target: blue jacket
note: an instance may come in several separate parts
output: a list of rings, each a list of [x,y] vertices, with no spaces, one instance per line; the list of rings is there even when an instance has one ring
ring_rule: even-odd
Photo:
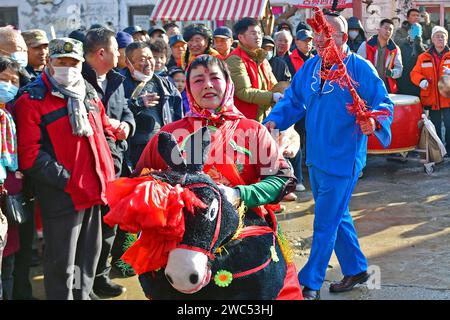
[[[346,106],[354,101],[346,87],[343,91],[335,82],[326,81],[321,90],[321,80],[319,74],[321,66],[321,59],[318,55],[305,62],[303,66],[295,75],[291,86],[285,91],[284,98],[278,102],[263,123],[270,121],[276,122],[276,128],[280,130],[286,129],[306,115],[307,156],[306,161],[307,166],[313,166],[331,175],[350,177],[363,169],[366,163],[367,143],[367,136],[363,135],[359,127],[356,123],[356,117],[347,111]],[[390,126],[393,116],[393,103],[388,94],[383,81],[379,78],[375,69],[370,63],[359,56],[350,52],[346,45],[347,56],[344,60],[350,77],[359,84],[356,89],[360,97],[374,110],[389,110],[390,116],[380,120],[381,128],[374,133],[384,147],[390,146],[391,138]],[[337,69],[335,64],[332,69]]]

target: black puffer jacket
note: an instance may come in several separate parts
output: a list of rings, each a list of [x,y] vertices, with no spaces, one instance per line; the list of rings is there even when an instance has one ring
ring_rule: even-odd
[[[426,51],[426,49],[422,42],[422,40],[420,37],[416,37],[415,41],[413,42],[408,39],[399,46],[401,51],[403,68],[402,76],[397,80],[398,89],[398,93],[401,94],[420,96],[420,88],[412,83],[410,77],[410,73],[414,67],[417,61],[419,55]]]
[[[85,62],[83,65],[83,69],[82,74],[86,81],[94,87],[98,94],[102,97],[101,99],[108,117],[119,121],[128,123],[130,126],[130,137],[134,135],[136,127],[136,125],[132,111],[128,108],[128,101],[125,95],[123,84],[125,77],[113,70],[109,71],[106,76],[107,82],[107,86],[105,92],[99,86],[97,82],[97,77],[95,72],[89,64]],[[127,140],[116,140],[116,147],[118,152],[121,156],[118,158],[114,158],[117,176],[121,176],[121,170],[117,169],[123,167],[123,162],[125,153],[128,148]]]
[[[359,30],[359,32],[358,36],[354,39],[348,39],[347,43],[349,47],[352,52],[357,52],[360,46],[363,42],[367,40],[364,29],[362,25],[360,20],[356,17],[351,17],[347,19],[348,25],[348,29],[355,29]]]

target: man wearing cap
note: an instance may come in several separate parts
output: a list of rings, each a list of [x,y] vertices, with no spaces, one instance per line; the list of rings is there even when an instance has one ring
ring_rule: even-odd
[[[296,47],[291,53],[289,57],[292,65],[296,73],[300,69],[305,61],[314,56],[311,52],[312,50],[312,41],[313,37],[312,32],[306,29],[303,29],[297,32],[295,41]]]
[[[172,35],[169,39],[169,44],[171,51],[171,55],[169,60],[167,64],[167,68],[169,69],[175,66],[177,67],[181,67],[182,62],[182,58],[186,51],[187,47],[187,42],[182,38],[184,37],[180,34],[174,34],[176,35]]]
[[[167,37],[170,39],[171,36],[176,35],[181,35],[180,27],[174,22],[170,22],[164,25],[163,24],[163,28],[166,32]]]
[[[28,64],[26,70],[30,76],[31,81],[33,81],[41,74],[43,69],[45,66],[48,54],[48,45],[49,41],[44,30],[34,29],[22,32],[22,35],[28,48]]]
[[[358,49],[357,54],[370,61],[376,69],[380,78],[384,81],[389,93],[397,93],[398,91],[397,83],[396,79],[401,77],[403,70],[402,58],[400,49],[391,38],[394,30],[393,20],[388,19],[381,20],[379,25],[378,34],[373,36],[368,40],[362,43]]]
[[[125,68],[126,68],[126,59],[125,50],[128,45],[134,41],[132,36],[130,34],[123,31],[119,31],[116,35],[116,40],[118,44],[119,56],[117,66],[117,70],[119,71]]]
[[[106,185],[114,179],[114,167],[111,152],[115,153],[115,137],[102,104],[94,88],[85,81],[81,74],[83,58],[83,43],[69,38],[52,39],[49,44],[49,61],[41,76],[25,88],[25,93],[16,101],[19,165],[22,172],[34,182],[36,199],[41,209],[45,246],[43,262],[46,297],[50,300],[89,299],[101,246],[101,225],[100,206],[106,204]]]
[[[266,59],[267,52],[261,48],[262,42],[262,31],[256,19],[250,18],[243,18],[234,25],[234,32],[237,36],[239,40],[239,44],[237,48],[232,51],[226,61],[230,71],[231,77],[235,86],[235,105],[246,117],[260,122],[265,118],[266,114],[273,103],[278,101],[282,97],[282,93],[270,91],[277,82],[272,72],[270,65]]]
[[[84,78],[96,91],[102,102],[114,132],[116,139],[116,148],[118,156],[113,158],[116,171],[116,177],[127,176],[131,173],[127,166],[125,157],[128,147],[127,139],[134,134],[136,125],[133,114],[128,107],[128,102],[125,96],[123,84],[125,77],[113,69],[117,67],[119,53],[114,31],[104,28],[97,28],[89,31],[86,36],[84,43],[85,58],[86,60],[83,66],[82,74]],[[111,227],[102,222],[102,243],[101,254],[98,262],[96,278],[94,284],[94,294],[111,297],[121,295],[125,290],[125,288],[111,281],[109,274],[111,269],[108,259],[111,251],[115,236],[117,227]],[[104,215],[110,210],[106,206],[102,208],[102,215]]]
[[[184,40],[187,41],[187,49],[185,53],[182,58],[182,68],[186,69],[193,60],[198,56],[203,54],[207,54],[218,57],[220,54],[216,50],[212,48],[212,32],[206,25],[202,24],[195,23],[188,26],[184,29],[183,36]]]
[[[148,34],[150,38],[150,40],[154,40],[158,38],[162,38],[168,45],[168,37],[167,37],[165,29],[163,27],[156,25],[155,26],[151,26],[149,30],[148,29]]]
[[[291,73],[290,75],[289,69],[285,61],[281,58],[276,56],[274,52],[275,44],[274,40],[269,36],[264,36],[262,42],[262,47],[267,53],[266,59],[269,61],[273,73],[275,77],[278,82],[282,81],[286,81],[290,82],[292,78]]]
[[[223,26],[216,29],[213,34],[214,42],[214,48],[218,51],[220,55],[219,58],[225,60],[228,56],[231,51],[231,47],[233,42],[233,37],[232,30],[225,26]]]
[[[425,52],[418,56],[417,62],[411,73],[411,80],[416,86],[420,87],[420,96],[422,105],[429,111],[429,116],[435,127],[438,134],[442,141],[445,141],[447,154],[450,154],[450,98],[442,95],[438,89],[439,80],[445,75],[450,77],[450,50],[448,44],[448,31],[444,28],[440,26],[433,27],[431,36],[432,46]],[[442,136],[442,121],[445,128],[445,137]]]
[[[135,25],[136,26],[130,26],[124,29],[123,32],[125,32],[129,34],[133,37],[134,41],[139,42],[144,42],[148,40],[149,39],[148,36],[147,31],[143,29],[139,26]]]

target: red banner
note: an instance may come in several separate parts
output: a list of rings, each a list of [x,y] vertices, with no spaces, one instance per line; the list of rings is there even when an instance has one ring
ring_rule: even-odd
[[[286,3],[293,5],[300,8],[304,8],[321,7],[331,8],[332,4],[333,4],[333,0],[287,0]],[[352,8],[352,4],[353,0],[339,0],[338,3],[338,9],[341,8]]]

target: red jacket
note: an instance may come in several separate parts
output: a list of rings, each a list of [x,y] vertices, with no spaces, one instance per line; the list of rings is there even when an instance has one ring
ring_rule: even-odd
[[[428,80],[429,84],[427,88],[420,90],[420,94],[421,102],[424,107],[430,107],[434,110],[439,110],[445,108],[450,108],[450,99],[443,96],[439,93],[438,86],[439,79],[443,76],[444,71],[444,67],[450,68],[450,51],[447,47],[440,60],[435,59],[433,51],[433,47],[427,51],[418,56],[416,64],[410,74],[411,82],[417,86],[418,86],[422,80]]]
[[[300,50],[296,49],[294,50],[293,50],[289,57],[295,69],[295,71],[297,71],[301,68],[304,63],[304,61],[302,57],[300,56],[299,51]],[[294,76],[293,74],[292,76]]]
[[[251,84],[251,88],[259,89],[260,87],[258,75],[258,65],[254,60],[249,57],[247,53],[239,46],[230,53],[228,57],[235,55],[240,57],[246,68]],[[235,105],[248,119],[256,119],[258,111],[259,106],[242,100],[235,95],[234,99]],[[259,65],[261,69],[262,73],[265,78],[268,85],[268,90],[271,90],[270,83],[271,85],[270,76],[265,69],[264,62]]]
[[[377,52],[378,44],[378,40],[377,36],[374,36],[366,42],[366,50],[367,58],[375,67],[375,56]],[[398,53],[398,49],[394,42],[390,39],[387,44],[386,49],[386,53],[384,58],[384,62],[389,64],[389,65],[393,64],[395,58]],[[384,76],[387,81],[388,87],[390,93],[397,93],[398,89],[396,80],[391,77]],[[390,69],[392,69],[392,65],[391,67]],[[388,61],[389,58],[389,63]]]
[[[86,209],[98,204],[106,204],[105,192],[107,183],[114,179],[114,166],[111,154],[111,149],[115,153],[115,140],[112,128],[105,114],[104,108],[93,87],[86,83],[87,93],[84,104],[92,110],[87,114],[94,133],[91,137],[80,137],[73,134],[68,115],[67,102],[51,85],[44,72],[41,77],[25,89],[25,93],[21,95],[16,104],[19,168],[34,181],[36,196],[42,209],[43,215],[58,215],[70,212]]]
[[[239,120],[234,133],[227,138],[228,144],[232,145],[235,144],[236,151],[226,156],[233,156],[231,160],[221,154],[230,149],[220,144],[214,148],[217,136],[220,136],[220,132],[212,135],[211,148],[208,159],[203,170],[215,181],[227,185],[234,186],[240,184],[248,185],[260,181],[264,176],[273,175],[290,176],[289,167],[286,161],[279,150],[275,141],[260,123],[253,120],[243,118]],[[176,139],[180,146],[183,145],[190,134],[196,131],[206,124],[204,120],[198,120],[198,118],[186,117],[178,121],[168,124],[161,128],[160,132],[168,132],[174,134]],[[155,135],[149,142],[143,152],[141,157],[136,166],[135,172],[140,173],[143,168],[162,170],[166,169],[167,165],[160,155],[157,148],[158,140],[158,135]],[[236,166],[240,179],[235,180],[230,172],[230,163]]]

